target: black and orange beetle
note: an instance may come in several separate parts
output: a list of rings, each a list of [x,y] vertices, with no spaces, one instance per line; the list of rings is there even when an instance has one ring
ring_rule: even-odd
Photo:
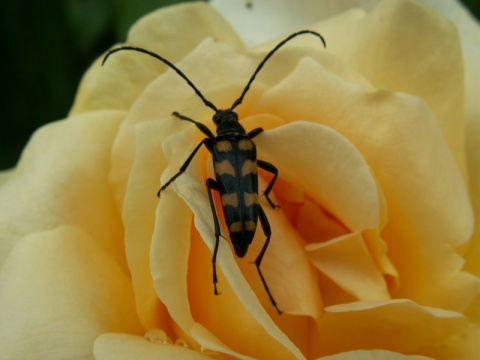
[[[212,155],[216,180],[209,177],[206,181],[215,228],[215,245],[212,257],[214,292],[218,296],[217,283],[216,260],[221,232],[217,214],[215,209],[212,191],[217,191],[220,195],[225,221],[235,253],[240,258],[245,256],[256,232],[257,222],[259,220],[266,238],[265,242],[255,261],[256,268],[271,302],[280,315],[282,313],[270,291],[261,271],[260,266],[271,237],[271,229],[267,218],[258,200],[258,178],[257,171],[258,167],[272,173],[273,177],[264,192],[264,196],[273,208],[279,207],[272,202],[269,196],[279,172],[275,166],[262,160],[257,159],[255,143],[251,140],[264,131],[262,128],[256,128],[247,133],[238,120],[238,116],[234,109],[241,104],[252,83],[263,66],[274,53],[287,42],[296,37],[303,34],[311,34],[317,36],[326,47],[325,41],[319,33],[309,30],[303,30],[292,34],[276,45],[259,64],[239,97],[228,110],[219,110],[212,102],[208,101],[184,73],[168,60],[155,53],[141,48],[129,46],[122,46],[108,51],[103,60],[102,65],[106,62],[109,56],[118,51],[129,50],[140,52],[158,59],[174,70],[178,75],[182,77],[201,99],[206,106],[214,110],[213,121],[216,127],[216,137],[204,124],[173,111],[174,116],[181,120],[192,122],[207,137],[200,142],[186,160],[176,174],[161,187],[156,196],[158,196],[179,176],[185,171],[201,146],[205,145]]]

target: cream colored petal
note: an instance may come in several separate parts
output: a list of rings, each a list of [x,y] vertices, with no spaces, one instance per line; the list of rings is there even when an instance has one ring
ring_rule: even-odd
[[[480,323],[480,294],[477,294],[476,298],[475,299],[465,311],[465,314],[476,323]]]
[[[184,3],[166,7],[148,14],[137,21],[130,29],[128,35],[128,42],[137,44],[142,47],[153,45],[152,51],[159,52],[164,49],[168,50],[171,54],[187,53],[193,49],[200,41],[208,37],[220,42],[226,43],[238,49],[243,49],[243,45],[240,39],[236,33],[229,25],[220,14],[207,4],[203,3]]]
[[[155,229],[152,240],[150,259],[154,285],[159,298],[169,311],[170,315],[187,334],[194,321],[191,315],[187,292],[187,269],[189,250],[191,213],[185,203],[174,194],[165,190],[157,208]]]
[[[362,301],[377,301],[390,299],[385,281],[370,254],[360,233],[353,233],[319,244],[312,244],[306,247],[309,257],[316,267],[337,284],[346,291]]]
[[[192,214],[187,205],[179,198],[174,189],[179,182],[188,180],[190,173],[197,169],[199,160],[195,159],[190,165],[186,172],[175,181],[170,188],[163,191],[157,206],[155,217],[155,225],[150,252],[150,263],[155,289],[159,298],[168,310],[170,315],[185,333],[189,335],[189,330],[194,324],[194,320],[191,314],[187,291],[187,276],[191,231]],[[181,164],[182,160],[178,159],[179,154],[186,154],[187,145],[193,138],[190,131],[188,135],[181,132],[171,136],[165,142],[179,145],[171,147],[171,151],[167,151],[166,156],[175,164]],[[162,175],[162,185],[178,171],[179,166],[170,166]]]
[[[36,132],[26,147],[17,166],[0,189],[0,231],[2,255],[6,256],[19,238],[35,231],[50,229],[63,224],[69,224],[77,226],[98,237],[104,249],[113,255],[126,271],[122,239],[121,220],[114,204],[108,179],[111,145],[124,113],[113,111],[104,111],[95,113],[86,113],[65,121],[56,122],[43,127]]]
[[[424,99],[436,116],[444,136],[454,155],[462,174],[466,177],[464,104],[464,71],[461,45],[456,29],[449,21],[414,1],[405,0],[381,1],[374,10],[367,14],[354,11],[341,15],[341,21],[334,17],[313,27],[322,33],[328,41],[328,51],[335,54],[348,64],[358,70],[377,88],[413,94]]]
[[[190,331],[196,339],[202,339],[202,343],[205,347],[224,352],[217,344],[219,339],[232,348],[255,359],[276,358],[293,358],[285,347],[276,341],[249,311],[244,306],[232,288],[220,267],[217,268],[218,274],[218,288],[220,295],[213,295],[211,252],[198,233],[194,230],[191,242],[191,255],[189,263],[188,290],[190,295],[192,312],[197,323]],[[262,285],[255,267],[248,259],[237,259],[243,275],[247,280],[265,309],[290,339],[305,354],[309,353],[308,334],[314,322],[306,316],[291,316],[287,313],[279,316],[270,302]],[[275,258],[274,263],[280,271],[280,275],[271,272],[267,272],[269,268],[262,266],[266,278],[273,294],[283,310],[288,310],[284,307],[289,303],[284,301],[275,285],[276,275],[281,279],[288,270],[292,273],[286,280],[284,286],[288,288],[286,293],[298,290],[306,292],[292,296],[293,300],[298,300],[301,295],[307,297],[311,296],[311,290],[302,288],[302,284],[291,283],[290,279],[294,276],[297,283],[305,283],[305,279],[299,277],[304,275],[300,269],[288,267],[289,264],[277,264]],[[269,247],[265,256],[265,260],[274,258],[276,252]],[[302,299],[294,309],[312,301]],[[205,334],[205,328],[209,329],[217,337],[212,339],[212,335]],[[276,231],[274,241],[280,240],[278,231]],[[247,255],[255,256],[252,248]]]
[[[95,341],[94,346],[94,355],[96,360],[124,360],[138,359],[147,360],[170,359],[201,360],[210,360],[213,358],[207,353],[203,354],[200,352],[177,345],[169,344],[162,344],[151,342],[142,337],[125,334],[115,334],[112,333],[100,335]]]
[[[349,83],[326,71],[312,60],[304,59],[293,73],[272,90],[265,92],[252,109],[257,112],[268,112],[288,120],[307,119],[324,124],[336,130],[352,142],[361,152],[375,176],[385,196],[389,219],[384,238],[388,244],[390,258],[403,279],[395,296],[415,299],[423,304],[460,310],[470,303],[479,286],[477,279],[462,271],[463,261],[453,248],[466,244],[471,236],[473,225],[472,211],[468,195],[457,166],[438,126],[436,118],[420,99],[404,94],[395,94],[384,91],[366,92],[357,85]]]
[[[432,344],[426,346],[425,352],[428,352],[432,358],[439,359],[445,358],[446,359],[476,359],[478,356],[478,346],[480,339],[480,325],[471,323],[468,326],[463,328],[439,346],[438,344]]]
[[[379,224],[380,218],[380,208],[377,187],[367,164],[356,148],[343,136],[330,128],[325,126],[304,121],[297,121],[272,130],[260,136],[256,140],[259,150],[259,157],[266,159],[277,167],[281,173],[285,173],[294,178],[297,186],[301,186],[307,194],[352,231],[362,230],[368,228],[373,228]]]
[[[455,1],[435,1],[423,0],[423,2],[440,12],[454,22],[458,29],[462,45],[465,73],[466,101],[466,114],[467,126],[466,130],[467,144],[467,157],[470,180],[470,189],[476,215],[476,223],[480,225],[480,152],[478,146],[480,142],[480,103],[478,100],[478,94],[480,90],[480,51],[480,26],[479,22]],[[480,226],[477,225],[472,239],[472,243],[468,251],[466,269],[472,272],[478,276],[480,275],[480,266],[478,259],[480,256]],[[480,320],[480,316],[476,318]]]
[[[244,317],[239,317],[237,322],[231,322],[240,326],[225,326],[226,329],[230,328],[234,331],[218,334],[219,336],[226,337],[230,343],[240,343],[238,347],[238,351],[234,351],[227,348],[222,344],[217,337],[207,330],[205,326],[197,323],[191,328],[191,333],[196,339],[200,339],[203,347],[222,353],[230,355],[236,359],[240,359],[251,360],[261,358],[277,358],[281,357],[287,359],[295,359],[296,357],[286,351],[281,345],[268,342],[261,342],[264,338],[263,329],[258,329],[258,323],[249,328],[253,335],[258,336],[245,336],[239,331],[250,323],[251,316],[247,313]],[[252,347],[254,350],[252,355],[244,355],[252,352]],[[221,313],[212,313],[217,317]],[[246,324],[241,321],[246,319]],[[222,317],[222,320],[226,320],[226,317]],[[234,337],[240,337],[236,340]]]
[[[471,244],[466,255],[467,261],[466,269],[478,276],[480,276],[480,265],[478,261],[480,257],[480,177],[480,155],[479,151],[480,137],[480,110],[479,115],[469,123],[468,127],[467,142],[468,146],[467,148],[468,162],[470,174],[470,192],[475,213],[476,225]]]
[[[480,128],[480,103],[477,101],[480,81],[480,63],[478,60],[480,57],[480,26],[479,22],[467,9],[461,2],[452,0],[444,0],[440,1],[434,0],[420,0],[421,3],[437,11],[454,23],[458,30],[462,47],[462,52],[464,63],[465,77],[464,75],[466,94],[467,143],[470,148],[470,154],[473,154],[473,145],[478,143]],[[478,173],[480,165],[475,167],[469,166],[470,171],[476,170],[476,179],[480,178]],[[472,181],[472,185],[480,183]],[[475,156],[476,162],[479,158]]]
[[[272,319],[271,316],[277,316],[272,308],[269,308],[270,315],[266,312],[259,302],[258,298],[249,286],[234,259],[232,251],[225,241],[220,241],[217,259],[218,267],[222,269],[223,274],[239,299],[241,303],[247,310],[249,314],[267,333],[270,338],[263,344],[268,344],[272,339],[277,342],[276,347],[284,347],[282,352],[285,358],[303,358],[303,355]],[[192,207],[195,214],[195,225],[201,234],[208,247],[213,251],[214,241],[214,234],[211,217],[211,211],[205,191],[200,186],[194,190],[199,193],[191,196],[182,194],[186,202]],[[203,345],[204,337],[195,339]],[[244,336],[250,337],[256,334],[247,332]],[[235,350],[240,353],[243,353],[243,346]],[[219,351],[222,349],[208,346],[215,350]],[[266,346],[262,351],[263,352],[270,347]],[[189,187],[191,193],[192,187],[190,182]],[[187,185],[179,183],[179,187]],[[268,302],[266,306],[272,306]],[[242,327],[243,331],[249,331]],[[194,200],[193,196],[199,198]],[[254,271],[253,267],[250,268]]]
[[[292,212],[294,216],[292,220],[298,232],[307,243],[314,243],[327,241],[350,232],[341,221],[333,217],[315,201],[307,196],[302,192],[300,197],[298,197],[294,203],[296,206]],[[284,198],[283,192],[277,196]],[[283,189],[276,188],[276,193]],[[286,208],[284,204],[282,208]]]
[[[378,1],[374,0],[328,1],[306,0],[292,2],[288,0],[263,0],[241,1],[232,2],[221,0],[213,0],[209,3],[220,12],[225,17],[247,45],[251,47],[280,36],[282,36],[303,28],[307,28],[312,24],[322,19],[356,6],[363,6],[370,7]]]
[[[433,358],[415,355],[406,355],[394,352],[383,350],[357,350],[355,351],[343,352],[339,354],[318,358],[318,360],[416,360],[414,359],[421,360],[433,359]]]
[[[192,231],[188,278],[188,289],[192,313],[197,323],[191,330],[191,335],[200,340],[203,346],[225,352],[218,344],[219,339],[231,348],[251,357],[260,359],[267,358],[285,358],[290,354],[286,348],[276,341],[249,311],[245,307],[237,296],[228,280],[224,275],[221,267],[217,266],[219,296],[213,295],[211,252],[197,231]],[[312,325],[312,321],[306,316],[290,316],[286,313],[280,317],[270,302],[262,285],[255,267],[249,259],[253,260],[256,254],[252,244],[246,258],[238,259],[237,263],[242,270],[242,274],[247,280],[265,309],[286,334],[299,348],[304,353],[308,353],[308,332]],[[270,270],[261,264],[272,292],[283,310],[286,310],[284,300],[279,297],[278,289],[275,285],[275,273],[266,272]],[[292,269],[280,263],[281,277],[286,273],[285,268],[289,269],[300,276],[305,276],[301,269]],[[302,287],[296,284],[292,287],[289,279],[287,294],[298,289],[305,291]],[[300,304],[292,308],[297,309],[310,303],[313,299],[301,299]],[[274,252],[269,245],[264,262],[274,256]],[[258,235],[261,244],[264,239],[259,228]],[[304,297],[309,297],[312,291],[307,289]],[[298,300],[301,294],[295,294],[292,300]],[[216,336],[212,338],[212,334],[206,334],[205,327]],[[280,240],[278,231],[276,231],[275,241]],[[228,240],[220,239],[225,244]],[[238,324],[232,328],[231,324]],[[258,240],[254,239],[253,244]]]
[[[317,283],[316,271],[311,265],[304,250],[305,243],[281,210],[272,208],[264,197],[260,196],[260,203],[266,215],[272,232],[271,239],[261,265],[261,269],[271,292],[280,309],[286,314],[307,316],[315,318],[319,316],[323,307]],[[265,307],[270,310],[273,317],[277,318],[272,305],[262,284],[254,263],[266,240],[260,221],[257,225],[255,237],[244,259],[239,260],[239,265],[247,280]],[[259,194],[267,187],[268,183],[260,176],[259,181]],[[274,203],[279,203],[272,192],[270,196]]]
[[[159,54],[174,63],[180,60],[190,52],[203,40],[208,37],[230,44],[239,49],[243,47],[238,37],[223,19],[209,5],[199,2],[163,8],[146,16],[137,22],[130,31],[127,41],[129,45],[143,47]],[[90,110],[105,109],[128,109],[148,84],[167,69],[166,65],[143,54],[134,54],[130,52],[112,55],[102,68],[101,61],[103,57],[96,60],[84,76],[80,85],[71,114]]]
[[[2,187],[4,183],[8,182],[7,181],[13,173],[14,169],[12,168],[13,169],[5,170],[0,172],[0,187]]]
[[[136,144],[134,157],[135,161],[129,175],[123,208],[123,222],[125,230],[125,248],[128,265],[135,291],[137,310],[141,320],[146,328],[162,327],[169,323],[169,317],[164,308],[160,303],[154,288],[149,261],[151,241],[155,223],[155,210],[158,205],[159,200],[156,194],[160,187],[159,180],[161,172],[167,165],[166,159],[162,154],[162,143],[164,139],[177,130],[178,123],[171,121],[150,121],[139,124],[134,128]]]
[[[90,357],[93,352],[93,341],[101,333],[114,331],[138,334],[143,332],[135,312],[132,288],[128,277],[118,265],[116,259],[102,248],[100,239],[72,226],[63,226],[50,230],[37,232],[19,240],[2,268],[0,275],[0,346],[3,359],[77,359]]]
[[[476,226],[474,234],[472,238],[472,242],[466,253],[467,260],[466,269],[480,277],[480,265],[478,260],[480,256],[480,216],[480,153],[479,149],[480,139],[480,103],[478,100],[478,94],[480,90],[480,63],[478,60],[480,57],[480,25],[477,19],[472,16],[463,8],[459,6],[454,2],[447,1],[437,2],[424,0],[431,6],[446,16],[456,24],[458,28],[462,44],[465,69],[466,103],[466,111],[467,127],[466,131],[467,141],[467,156],[470,181],[470,190],[476,216]],[[480,298],[477,298],[476,304],[472,307],[476,314],[475,319],[480,322],[480,311],[476,310],[480,308]]]
[[[312,198],[349,229],[354,232],[378,226],[381,218],[380,201],[377,186],[365,161],[355,147],[339,134],[329,128],[316,124],[305,122],[295,122],[272,130],[258,137],[259,153],[278,167],[281,175],[293,178],[296,185],[302,187],[306,194]],[[385,282],[358,232],[356,237],[348,236],[344,239],[358,239],[356,248],[363,250],[354,256],[359,261],[349,262],[349,252],[338,249],[336,260],[351,265],[352,274],[360,275],[363,269],[364,282],[368,281],[371,287],[362,286],[358,279],[347,276],[346,273],[335,273],[334,267],[326,268],[327,264],[321,254],[331,248],[325,245],[312,246],[308,248],[310,258],[316,266],[325,271],[358,296],[365,296],[371,299],[382,299],[389,298]],[[309,239],[319,242],[322,235],[320,228],[317,240]],[[341,259],[342,253],[346,258]]]
[[[383,302],[359,302],[333,306],[325,308],[325,313],[319,323],[319,331],[321,335],[316,344],[318,352],[329,354],[359,349],[382,349],[405,354],[414,354],[436,358],[435,348],[440,349],[450,341],[451,337],[464,332],[468,329],[468,324],[463,315],[455,312],[433,308],[423,307],[409,300],[400,299]]]

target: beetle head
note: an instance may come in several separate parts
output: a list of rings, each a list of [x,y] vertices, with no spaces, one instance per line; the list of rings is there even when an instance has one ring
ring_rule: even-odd
[[[238,116],[236,112],[232,110],[228,109],[229,110],[219,110],[214,114],[213,119],[215,125],[218,126],[222,123],[229,122],[238,122]]]

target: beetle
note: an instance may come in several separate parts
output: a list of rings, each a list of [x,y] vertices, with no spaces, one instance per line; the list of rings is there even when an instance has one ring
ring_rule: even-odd
[[[103,60],[102,65],[107,61],[108,57],[119,51],[129,50],[146,54],[159,60],[174,70],[178,75],[184,79],[206,106],[214,110],[213,121],[216,127],[216,136],[204,124],[175,111],[171,114],[181,120],[193,123],[206,137],[195,148],[177,172],[158,190],[157,197],[186,170],[200,148],[204,145],[212,155],[215,175],[215,179],[209,178],[206,181],[210,205],[212,210],[215,230],[215,244],[212,258],[214,293],[218,295],[217,283],[216,260],[221,234],[218,216],[214,205],[213,190],[219,193],[225,221],[236,256],[241,258],[245,256],[256,232],[257,224],[259,219],[266,239],[262,248],[254,262],[265,290],[272,304],[280,315],[282,313],[269,289],[260,267],[262,260],[270,242],[271,230],[267,217],[258,200],[258,167],[274,175],[264,191],[264,196],[272,208],[277,208],[269,196],[278,176],[278,169],[273,165],[257,158],[256,147],[253,139],[263,132],[263,128],[259,127],[247,132],[239,122],[238,116],[234,109],[242,103],[243,99],[257,75],[271,56],[281,47],[295,37],[305,34],[310,34],[319,38],[326,48],[326,43],[323,37],[317,32],[309,30],[303,30],[291,34],[274,47],[259,64],[239,97],[229,109],[219,109],[203,95],[185,74],[172,63],[158,54],[142,48],[130,46],[121,46],[108,51]]]

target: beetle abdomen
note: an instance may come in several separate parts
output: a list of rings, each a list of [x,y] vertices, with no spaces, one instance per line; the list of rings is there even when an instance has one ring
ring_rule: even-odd
[[[225,220],[236,255],[242,258],[246,253],[255,233],[258,217],[258,185],[256,153],[255,143],[246,136],[233,136],[231,137],[218,137],[213,147],[213,152],[214,168],[219,190]]]

